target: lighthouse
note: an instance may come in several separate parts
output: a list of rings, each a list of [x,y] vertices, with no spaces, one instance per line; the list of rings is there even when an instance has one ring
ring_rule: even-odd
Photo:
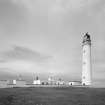
[[[92,75],[91,64],[91,42],[90,35],[87,33],[86,33],[83,38],[82,47],[82,55],[83,53],[82,58],[82,85],[91,85],[91,81],[92,83],[91,79]]]

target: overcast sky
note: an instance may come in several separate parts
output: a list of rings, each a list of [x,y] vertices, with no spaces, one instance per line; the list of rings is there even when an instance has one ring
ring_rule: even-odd
[[[11,74],[24,73],[42,73],[47,74],[51,73],[55,75],[61,74],[68,78],[81,78],[82,64],[82,41],[83,33],[87,32],[91,35],[92,43],[92,63],[93,79],[105,80],[105,0],[0,0],[0,70],[1,74],[6,72]]]

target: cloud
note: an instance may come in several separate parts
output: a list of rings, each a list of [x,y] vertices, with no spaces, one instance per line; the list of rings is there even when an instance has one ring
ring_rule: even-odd
[[[36,73],[42,72],[40,73],[46,72],[46,69],[48,72],[48,67],[50,66],[50,62],[52,62],[53,58],[52,56],[47,56],[49,55],[43,54],[41,53],[25,47],[19,46],[14,46],[11,50],[3,52],[0,55],[1,60],[0,63],[0,68],[6,68],[8,72],[9,69],[11,73],[11,69],[13,72],[14,73],[24,73],[24,71],[27,72],[31,73],[32,72],[38,72]]]
[[[13,3],[17,5],[19,5],[24,7],[32,13],[35,14],[40,14],[40,16],[44,16],[44,15],[48,16],[52,14],[55,15],[52,13],[58,13],[58,15],[64,13],[62,14],[67,13],[76,13],[85,11],[88,15],[88,12],[96,11],[100,11],[100,9],[104,9],[105,5],[105,1],[103,0],[43,0],[45,1],[39,0],[11,0],[12,2]]]
[[[97,5],[103,4],[103,0],[55,0],[55,2],[52,7],[52,11],[59,13],[58,12],[62,13],[60,12],[64,13],[67,12],[65,13],[72,12],[78,12],[86,10],[87,10],[88,12],[89,8],[96,6],[95,5],[99,6]]]
[[[76,26],[77,28],[80,23],[78,22],[82,22],[81,23],[81,27],[83,28],[86,21],[85,19],[87,18],[90,22],[91,20],[91,18],[96,18],[102,12],[100,11],[104,11],[105,3],[105,1],[103,0],[43,0],[45,1],[39,0],[12,0],[12,2],[20,7],[25,8],[28,12],[29,14],[25,17],[29,17],[29,21],[32,27],[34,23],[34,27],[39,28],[36,30],[44,31],[42,32],[46,31],[45,34],[51,30],[53,30],[55,26],[53,27],[53,23],[54,25],[56,24],[57,29],[62,26],[64,29],[63,25],[64,26],[66,22],[66,20],[70,22],[71,26],[69,24],[69,26],[72,31],[72,27],[76,24]],[[84,20],[82,21],[80,20]],[[35,25],[36,23],[36,27]],[[77,30],[79,29],[75,29]],[[83,24],[83,27],[82,26]],[[55,30],[56,32],[56,29]]]
[[[27,30],[27,26],[26,26],[28,23],[28,14],[26,17],[26,11],[25,13],[26,9],[25,8],[17,6],[10,2],[10,0],[0,0],[0,24],[1,22],[0,27],[0,34],[2,33],[3,36],[1,37],[7,36],[11,36],[16,34],[17,33],[22,31],[22,29],[25,30]]]
[[[49,1],[50,1],[52,0],[47,1],[49,0],[43,0],[45,1],[39,0],[11,0],[12,2],[13,3],[19,6],[22,6],[31,12],[35,13],[36,11],[40,11],[41,13],[45,12],[43,13],[48,12],[48,9],[49,5],[48,7]],[[41,12],[42,11],[44,12]]]
[[[85,6],[89,6],[97,2],[98,1],[100,0],[43,0],[45,1],[39,0],[12,0],[13,3],[17,4],[22,5],[28,9],[32,11],[35,11],[38,6],[39,8],[38,9],[42,11],[46,10],[47,13],[48,11],[51,12],[50,10],[52,10],[54,12],[65,12],[69,10],[73,11],[77,11],[81,9],[84,9]]]
[[[2,53],[1,55],[2,59],[1,61],[3,62],[6,61],[10,61],[21,60],[25,61],[23,60],[28,61],[29,61],[40,62],[38,63],[44,62],[52,58],[52,56],[48,56],[44,54],[42,54],[36,51],[34,51],[28,48],[19,46],[14,46],[13,49]]]

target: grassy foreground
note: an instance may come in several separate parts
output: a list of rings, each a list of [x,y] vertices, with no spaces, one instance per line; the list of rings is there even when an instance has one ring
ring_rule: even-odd
[[[36,87],[34,88],[14,88],[0,89],[0,105],[105,105],[105,89],[93,88],[79,88],[81,87],[76,88],[72,87],[66,88],[52,88],[48,87],[44,88],[45,87],[40,88]]]

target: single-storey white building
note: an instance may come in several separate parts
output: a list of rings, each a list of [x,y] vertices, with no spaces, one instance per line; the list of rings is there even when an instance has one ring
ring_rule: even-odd
[[[0,80],[0,88],[6,88],[9,81],[7,80]]]
[[[69,86],[75,86],[73,85],[77,86],[81,85],[81,81],[71,81],[67,84],[69,84]]]
[[[40,85],[41,83],[41,81],[39,80],[34,80],[33,83],[35,85]]]

